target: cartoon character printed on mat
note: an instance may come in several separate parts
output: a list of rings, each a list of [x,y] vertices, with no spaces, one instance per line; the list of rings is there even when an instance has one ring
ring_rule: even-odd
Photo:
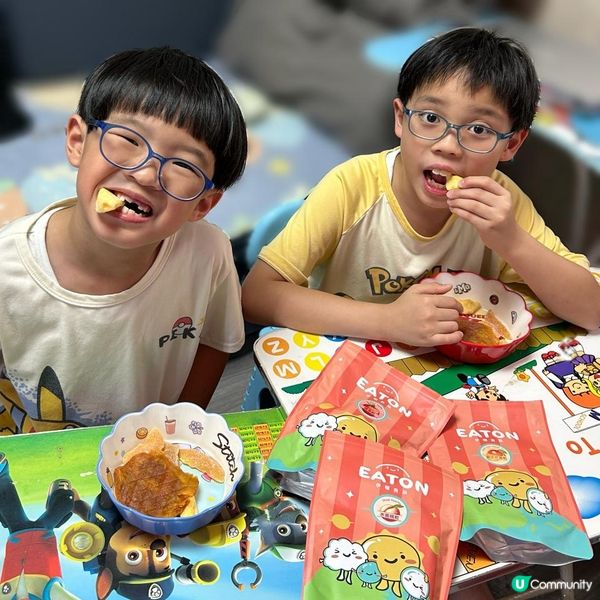
[[[523,507],[527,512],[532,513],[532,511],[527,493],[530,488],[539,488],[539,484],[534,477],[527,473],[514,470],[501,470],[488,474],[485,479],[490,482],[496,487],[504,487],[513,495],[512,506],[516,508]]]
[[[323,412],[311,414],[298,424],[298,431],[302,437],[306,438],[305,446],[313,446],[318,440],[321,440],[325,432],[329,430],[332,431],[336,429],[337,425],[336,417]]]
[[[0,406],[4,406],[5,412],[0,422],[3,426],[0,432],[4,429],[6,433],[28,433],[82,427],[80,423],[66,420],[66,403],[60,381],[52,367],[46,365],[40,376],[36,393],[36,400],[38,412],[38,418],[34,419],[27,415],[24,409],[23,401],[17,393],[9,379],[0,378]]]
[[[553,350],[543,353],[542,358],[545,365],[543,372],[556,388],[561,389],[567,398],[575,404],[584,408],[597,408],[600,404],[600,360],[594,355],[586,353],[581,343],[575,339],[570,339],[559,344],[560,353]]]
[[[337,425],[336,430],[342,433],[353,436],[376,442],[378,438],[378,433],[375,427],[364,419],[358,416],[347,414],[337,415]]]
[[[410,543],[402,538],[390,535],[381,534],[370,537],[362,543],[364,549],[369,560],[376,563],[381,574],[381,579],[375,589],[382,590],[390,589],[397,597],[402,598],[401,575],[405,568],[410,567],[421,568],[421,557],[418,550]]]
[[[462,387],[466,389],[466,397],[472,400],[487,401],[507,401],[506,397],[502,394],[501,394],[496,386],[492,385],[490,380],[487,376],[480,374],[473,376],[467,375],[462,373],[458,373],[457,376],[463,383]]]
[[[176,555],[171,552],[170,536],[146,533],[123,521],[104,488],[91,505],[76,497],[73,511],[84,520],[69,526],[63,533],[60,543],[61,552],[68,558],[82,563],[84,571],[96,576],[96,593],[98,600],[104,600],[114,591],[120,596],[134,600],[168,598],[174,590],[175,582],[186,584],[211,584],[219,580],[220,572],[218,565],[211,561],[200,561],[193,563],[185,557]],[[176,568],[172,568],[172,557],[181,564]]]
[[[0,600],[77,600],[77,597],[64,588],[62,580],[62,573],[54,530],[62,525],[71,517],[74,503],[74,494],[68,480],[56,480],[51,484],[46,501],[45,511],[35,520],[29,519],[24,510],[18,493],[10,475],[8,460],[4,454],[0,452],[0,523],[8,529],[9,535],[6,544],[0,579]]]
[[[429,596],[429,591],[430,587],[428,577],[426,573],[417,567],[407,567],[401,573],[400,578],[402,586],[406,591],[408,595],[406,600],[426,600]]]
[[[531,507],[536,513],[539,516],[545,516],[552,513],[553,508],[551,500],[547,493],[537,488],[529,488],[526,493],[527,499]]]
[[[249,464],[249,478],[238,485],[237,496],[240,507],[247,515],[247,520],[250,530],[259,532],[259,547],[256,554],[257,558],[269,549],[274,556],[292,562],[303,560],[308,526],[308,505],[299,499],[284,494],[279,483],[280,477],[275,471],[267,470],[263,475],[263,464],[259,460]]]
[[[351,541],[346,538],[339,538],[335,539],[330,539],[328,545],[323,551],[323,557],[319,560],[323,565],[331,570],[339,572],[336,578],[339,581],[344,581],[351,586],[352,582],[352,573],[357,571],[357,569],[367,561],[367,554],[362,545]],[[363,587],[365,587],[363,578],[359,577],[363,583]],[[374,563],[378,571],[377,563]]]
[[[479,504],[485,504],[487,503],[491,504],[490,496],[494,490],[495,487],[493,483],[485,480],[464,480],[463,485],[464,495],[477,499]]]
[[[247,522],[246,513],[242,511],[237,500],[237,496],[235,492],[226,503],[212,522],[194,531],[185,538],[200,545],[217,546],[223,546],[239,542],[240,561],[232,567],[231,580],[234,586],[240,590],[244,589],[245,585],[249,585],[250,589],[254,589],[259,586],[262,580],[262,571],[258,564],[250,560],[251,547],[250,540],[250,530]],[[240,575],[245,571],[252,571],[254,576],[248,584],[242,583]]]

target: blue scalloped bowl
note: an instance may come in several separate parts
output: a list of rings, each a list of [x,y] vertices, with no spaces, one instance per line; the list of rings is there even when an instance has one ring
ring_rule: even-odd
[[[111,433],[100,442],[100,456],[97,467],[97,475],[102,486],[106,489],[119,512],[126,521],[144,531],[161,535],[185,535],[205,525],[213,520],[233,493],[244,473],[243,456],[243,445],[239,436],[230,430],[224,418],[220,414],[208,413],[193,403],[179,403],[172,405],[156,403],[148,405],[143,411],[125,415],[116,422]],[[158,428],[166,442],[173,443],[185,448],[198,448],[213,457],[224,469],[226,479],[222,484],[212,480],[208,475],[184,465],[183,469],[197,476],[200,483],[196,498],[198,513],[187,517],[155,517],[144,514],[118,501],[112,487],[114,469],[122,464],[123,455],[142,441],[152,427]]]

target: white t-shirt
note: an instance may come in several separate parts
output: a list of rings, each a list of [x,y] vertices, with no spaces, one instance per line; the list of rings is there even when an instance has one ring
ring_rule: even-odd
[[[72,206],[73,200],[52,205],[43,211],[14,221],[0,231],[0,376],[0,434],[7,423],[14,421],[19,431],[58,429],[74,425],[96,425],[110,423],[123,414],[141,409],[151,402],[175,403],[185,384],[199,343],[229,353],[238,350],[244,342],[244,326],[241,310],[240,287],[229,240],[219,228],[203,220],[185,224],[181,230],[163,242],[155,262],[141,280],[123,292],[107,295],[80,294],[62,288],[48,267],[39,265],[28,239],[34,223],[50,210]]]
[[[470,271],[508,283],[522,283],[521,277],[502,258],[484,245],[476,229],[469,223],[452,215],[436,235],[429,237],[422,236],[412,228],[395,197],[391,185],[392,169],[400,149],[356,157],[331,170],[313,190],[280,234],[260,252],[259,257],[291,282],[369,302],[391,302],[412,285],[423,278],[440,271],[455,270]],[[517,222],[525,231],[554,252],[589,269],[589,263],[585,256],[570,252],[545,224],[530,200],[515,183],[499,171],[494,171],[492,178],[511,192]]]

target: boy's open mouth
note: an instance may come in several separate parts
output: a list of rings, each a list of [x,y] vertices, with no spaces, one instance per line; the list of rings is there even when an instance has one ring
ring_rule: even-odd
[[[451,175],[449,172],[432,169],[433,170],[426,169],[424,171],[424,175],[429,185],[434,188],[442,190],[445,190],[446,182]]]
[[[152,214],[152,208],[148,206],[139,204],[141,203],[131,201],[127,199],[123,198],[125,204],[119,209],[122,214],[132,213],[131,212],[144,217],[150,217]]]

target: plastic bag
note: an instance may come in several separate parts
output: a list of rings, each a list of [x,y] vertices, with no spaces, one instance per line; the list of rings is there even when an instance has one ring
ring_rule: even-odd
[[[428,452],[431,462],[443,468],[451,468],[462,477],[464,492],[464,512],[460,539],[480,546],[489,557],[497,561],[514,561],[531,564],[560,565],[579,559],[591,559],[592,548],[584,528],[578,508],[550,436],[542,401],[477,402],[456,400],[454,416],[442,434],[432,445]]]
[[[460,478],[453,472],[437,468],[411,454],[362,439],[332,432],[325,435],[321,460],[318,467],[309,520],[303,587],[303,600],[365,598],[442,599],[448,596],[456,556],[462,509],[462,490]]]
[[[270,468],[282,471],[301,471],[317,467],[324,432],[335,430],[395,448],[401,448],[418,456],[424,454],[431,443],[445,426],[453,411],[453,403],[385,363],[366,350],[347,340],[338,349],[317,378],[307,389],[288,417],[270,454],[267,463]]]

